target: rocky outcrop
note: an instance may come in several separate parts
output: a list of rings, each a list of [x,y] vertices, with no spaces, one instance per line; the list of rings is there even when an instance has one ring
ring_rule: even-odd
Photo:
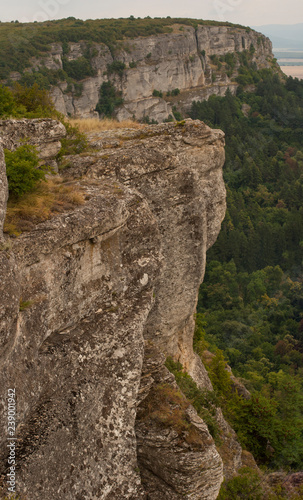
[[[115,60],[126,64],[122,75],[112,73],[108,75],[108,67],[114,60],[109,48],[104,44],[82,42],[69,44],[69,50],[65,55],[68,61],[78,61],[89,49],[92,55],[91,64],[96,74],[81,81],[82,88],[81,95],[75,86],[62,82],[52,89],[52,95],[55,106],[61,113],[84,118],[98,116],[95,109],[99,99],[99,90],[103,82],[110,79],[121,93],[124,103],[117,111],[118,120],[135,117],[140,120],[145,117],[162,122],[171,115],[173,106],[177,104],[180,109],[187,112],[193,100],[205,100],[211,95],[223,95],[228,87],[233,93],[237,87],[235,80],[240,63],[237,55],[245,50],[251,53],[251,62],[258,68],[271,67],[273,57],[271,41],[261,34],[249,29],[242,29],[235,26],[216,26],[198,25],[196,29],[190,26],[175,24],[170,33],[135,38],[121,41],[119,50],[114,53]],[[31,69],[37,69],[42,65],[51,70],[62,69],[63,52],[61,43],[54,43],[48,55],[42,59],[33,59]],[[232,70],[228,71],[224,60],[219,70],[212,60],[212,56],[224,56],[231,53],[235,54],[237,62]],[[177,88],[182,94],[176,99],[172,99],[165,94]],[[164,93],[164,98],[152,96],[155,89]]]
[[[32,499],[58,500],[94,498],[108,499],[170,498],[216,499],[223,477],[223,463],[207,427],[178,390],[173,378],[162,364],[168,354],[181,361],[202,388],[211,386],[202,363],[192,350],[193,322],[199,286],[203,278],[206,250],[216,239],[225,210],[225,191],[222,175],[224,156],[224,137],[221,131],[212,130],[202,123],[189,120],[178,125],[167,124],[135,130],[99,133],[91,140],[94,153],[68,158],[64,176],[83,190],[86,198],[86,204],[37,225],[30,231],[11,241],[12,246],[1,250],[2,265],[1,342],[1,429],[0,470],[4,486],[8,465],[6,396],[8,389],[15,388],[18,402],[18,418],[16,447],[18,492]],[[158,390],[167,391],[166,407],[156,409]]]
[[[138,458],[142,481],[148,499],[153,500],[159,498],[174,500],[185,498],[200,500],[217,498],[223,475],[223,463],[205,424],[198,416],[194,409],[180,392],[173,376],[163,365],[166,357],[150,342],[146,342],[145,353],[139,395],[139,404],[137,412],[136,427]]]
[[[61,146],[61,139],[67,134],[63,124],[53,119],[34,119],[30,120],[26,119],[8,119],[6,120],[0,120],[0,135],[3,147],[13,151],[23,143],[25,142],[28,144],[36,146],[40,159],[45,162],[52,162],[60,150]]]

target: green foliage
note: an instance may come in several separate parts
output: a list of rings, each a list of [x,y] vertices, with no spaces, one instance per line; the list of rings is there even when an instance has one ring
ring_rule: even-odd
[[[60,161],[65,155],[73,155],[82,153],[88,146],[88,142],[85,134],[79,132],[78,128],[71,125],[69,122],[65,121],[63,116],[61,116],[61,121],[66,129],[66,136],[61,139],[61,148],[56,158]]]
[[[162,98],[163,96],[163,95],[162,91],[161,91],[154,89],[152,94],[154,97],[158,97]]]
[[[83,89],[83,83],[75,83],[74,86],[74,93],[75,97],[80,97],[82,95]]]
[[[259,475],[255,470],[247,467],[242,467],[239,471],[238,475],[229,481],[224,481],[221,487],[220,494],[219,492],[218,500],[228,500],[242,498],[248,500],[264,500],[264,493]]]
[[[179,121],[183,120],[183,116],[182,116],[181,112],[178,111],[175,105],[174,107],[173,105],[172,110],[173,114],[176,120]]]
[[[213,359],[211,363],[208,367],[209,375],[212,382],[214,388],[218,396],[222,396],[225,397],[231,393],[231,381],[229,372],[226,369],[226,364],[227,364],[222,351],[217,350],[216,354]]]
[[[212,126],[223,128],[226,134],[226,163],[224,173],[228,188],[228,210],[218,242],[210,252],[211,258],[223,257],[226,262],[233,258],[238,268],[250,272],[268,265],[279,265],[285,271],[301,264],[303,253],[299,244],[303,239],[302,212],[302,180],[303,166],[300,147],[302,134],[303,102],[300,93],[303,85],[293,86],[297,91],[291,90],[291,78],[285,86],[278,77],[265,69],[258,73],[259,82],[255,93],[232,96],[229,92],[224,98],[212,97],[207,102],[193,103],[191,114],[191,118],[200,118]],[[241,109],[243,103],[249,104],[251,110],[248,117],[243,115]]]
[[[0,118],[4,118],[12,116],[18,116],[19,112],[19,111],[23,112],[26,110],[23,108],[20,110],[12,93],[8,88],[1,85],[0,86]]]
[[[21,106],[25,108],[27,112],[27,117],[43,117],[50,116],[54,111],[53,105],[48,92],[44,89],[40,89],[37,83],[34,83],[32,87],[23,86],[16,82],[14,89],[13,95],[16,102],[17,106]]]
[[[50,90],[52,85],[56,85],[58,82],[68,80],[69,78],[66,72],[60,69],[58,70],[51,70],[47,68],[42,66],[38,70],[34,70],[30,72],[23,73],[19,81],[22,86],[29,87],[34,86],[32,85],[37,84],[40,89]]]
[[[150,125],[153,124],[157,124],[159,123],[155,120],[153,119],[149,119],[151,118],[147,115],[145,115],[142,120],[142,123],[145,123]]]
[[[136,68],[137,67],[137,63],[135,61],[131,61],[129,64],[129,67],[132,68]]]
[[[174,118],[170,113],[168,116],[164,121],[164,123],[167,123],[174,122]]]
[[[209,344],[210,343],[206,342],[205,337],[206,333],[205,328],[207,325],[204,315],[200,313],[196,314],[195,328],[193,342],[193,347],[195,352],[201,356],[202,356],[204,350],[208,349],[209,345]]]
[[[18,198],[24,194],[33,190],[39,181],[45,177],[45,173],[43,169],[38,169],[39,161],[37,152],[34,146],[24,144],[12,152],[6,149],[5,150],[6,171],[7,175],[10,195]]]
[[[176,88],[172,90],[171,93],[172,96],[176,96],[180,94],[180,90],[177,88]]]
[[[210,125],[224,130],[226,135],[226,160],[224,175],[227,186],[227,211],[218,240],[208,253],[208,262],[204,281],[199,292],[198,314],[203,320],[202,346],[208,344],[213,351],[219,348],[223,353],[215,357],[210,367],[210,374],[217,394],[221,397],[224,414],[236,430],[243,446],[252,451],[259,462],[272,468],[285,467],[301,470],[303,463],[303,408],[302,404],[303,370],[303,323],[302,319],[303,289],[302,280],[303,242],[303,188],[302,184],[303,172],[302,131],[303,127],[303,82],[288,77],[285,84],[270,70],[255,71],[247,53],[242,54],[240,76],[256,86],[255,93],[245,93],[242,88],[235,97],[229,91],[224,98],[212,97],[206,102],[193,104],[191,118],[201,118]],[[244,400],[228,387],[224,372],[224,359],[229,361],[235,375],[242,378],[252,395],[251,400]],[[242,104],[250,105],[247,117],[242,112]]]
[[[107,71],[108,75],[111,75],[115,73],[122,77],[124,71],[126,67],[126,66],[123,62],[116,60],[109,64],[107,66]]]
[[[3,118],[14,117],[19,118],[23,117],[30,118],[35,118],[56,116],[57,114],[48,93],[45,89],[40,89],[36,83],[31,87],[23,86],[16,82],[13,91],[5,87],[0,85],[0,117]]]
[[[100,97],[96,109],[102,116],[110,117],[114,114],[115,108],[123,103],[123,99],[121,97],[121,93],[118,92],[110,81],[106,82],[103,82],[100,88]]]
[[[203,391],[199,389],[189,374],[184,371],[181,363],[175,362],[169,357],[167,359],[165,364],[169,371],[174,374],[177,383],[182,392],[195,408],[198,414],[204,421],[207,425],[210,433],[218,443],[219,441],[220,430],[215,418],[216,414],[216,409],[219,405],[219,401],[214,392],[210,391]]]
[[[81,57],[75,60],[69,61],[67,58],[63,57],[63,69],[67,76],[77,81],[81,80],[87,77],[94,76],[96,71],[92,68],[90,61],[84,57]]]
[[[286,466],[291,467],[302,467],[303,453],[303,448],[300,437],[303,431],[303,405],[302,384],[297,377],[291,377],[281,371],[277,374],[273,372],[268,374],[268,383],[263,385],[261,391],[254,391],[249,399],[244,399],[233,389],[229,373],[226,369],[226,363],[222,351],[218,350],[215,356],[207,367],[216,394],[220,400],[224,415],[237,433],[241,445],[253,453],[254,457],[261,463],[276,467]]]
[[[19,309],[21,311],[23,311],[31,307],[33,303],[32,301],[26,301],[20,300]]]

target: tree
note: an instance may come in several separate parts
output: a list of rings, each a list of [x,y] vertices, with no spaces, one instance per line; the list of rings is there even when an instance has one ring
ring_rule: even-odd
[[[25,144],[13,151],[5,150],[6,171],[8,180],[9,194],[17,198],[28,192],[33,190],[39,181],[45,177],[45,173],[43,169],[38,169],[39,162],[39,158],[35,147]]]
[[[123,99],[121,97],[121,93],[117,92],[113,84],[109,81],[107,82],[103,82],[100,88],[100,97],[96,109],[100,114],[107,117],[111,117],[113,115],[115,108],[123,103]]]

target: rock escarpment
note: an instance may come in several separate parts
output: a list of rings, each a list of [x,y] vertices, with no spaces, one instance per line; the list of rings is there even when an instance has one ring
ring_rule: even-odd
[[[2,147],[13,151],[24,143],[33,145],[37,148],[37,152],[42,162],[47,164],[57,170],[57,164],[55,159],[54,159],[61,149],[61,140],[67,134],[63,124],[53,119],[34,119],[30,120],[26,119],[8,119],[4,120],[0,120],[0,136],[2,140]]]
[[[87,42],[69,43],[68,50],[63,53],[62,43],[54,43],[50,52],[44,59],[33,59],[31,70],[45,67],[51,70],[62,70],[64,56],[70,62],[77,63],[87,51],[91,50],[91,64],[96,76],[87,77],[81,81],[82,89],[79,96],[79,88],[70,85],[66,82],[62,82],[52,89],[52,95],[56,108],[66,115],[81,117],[99,116],[95,110],[100,96],[99,92],[102,83],[111,80],[125,102],[117,111],[118,120],[135,117],[140,120],[145,117],[160,122],[172,115],[172,109],[175,104],[186,113],[193,100],[207,99],[211,94],[224,95],[228,87],[234,93],[238,85],[235,81],[240,63],[237,54],[247,51],[251,53],[252,62],[257,69],[271,66],[273,57],[271,41],[261,34],[249,29],[242,29],[235,26],[216,26],[198,25],[196,29],[185,25],[173,25],[171,33],[121,40],[120,48],[115,51],[114,56],[107,45]],[[219,68],[214,63],[213,56],[224,56],[233,53],[236,57],[235,66],[229,70],[224,62]],[[177,99],[153,95],[154,90],[166,93],[174,90],[178,88],[181,92]],[[108,67],[115,61],[126,65],[122,74],[113,70],[109,73]]]
[[[199,285],[203,279],[206,249],[215,241],[225,210],[225,191],[222,175],[224,156],[223,132],[210,129],[202,123],[189,120],[177,126],[170,124],[134,130],[103,133],[92,138],[93,153],[68,158],[63,176],[83,189],[86,199],[85,205],[39,224],[31,231],[23,234],[1,250],[1,370],[1,430],[0,469],[4,485],[7,466],[6,394],[9,388],[16,388],[18,407],[17,445],[16,450],[18,492],[32,499],[112,499],[167,498],[216,499],[223,477],[223,463],[207,427],[194,410],[179,394],[173,377],[163,365],[167,354],[182,362],[201,387],[211,388],[205,369],[192,350],[193,321]],[[157,394],[163,390],[167,396],[167,405],[158,409],[161,423],[151,417],[151,408],[156,408]],[[165,411],[174,416],[173,421],[163,425]],[[1,200],[6,200],[5,184],[2,184]]]

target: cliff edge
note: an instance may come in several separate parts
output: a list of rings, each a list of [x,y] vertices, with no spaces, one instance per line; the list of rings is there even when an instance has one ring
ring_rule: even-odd
[[[91,137],[92,150],[89,154],[67,157],[63,177],[83,190],[85,202],[82,206],[57,215],[15,238],[5,237],[6,243],[0,247],[1,277],[0,341],[1,345],[1,425],[0,474],[5,489],[9,454],[7,435],[7,393],[14,388],[17,400],[16,455],[17,493],[32,499],[58,500],[167,498],[172,499],[216,499],[223,479],[223,463],[206,425],[178,390],[174,378],[163,365],[167,355],[179,360],[200,386],[209,389],[211,385],[201,361],[193,352],[192,341],[198,289],[204,275],[206,250],[216,239],[225,211],[225,189],[222,176],[224,157],[224,137],[221,131],[211,129],[201,122],[190,120],[176,124],[166,124],[135,130],[128,129],[101,133]],[[7,196],[4,160],[1,152],[0,214],[2,227]],[[181,418],[181,425],[150,418],[152,410],[160,403],[159,410]]]

